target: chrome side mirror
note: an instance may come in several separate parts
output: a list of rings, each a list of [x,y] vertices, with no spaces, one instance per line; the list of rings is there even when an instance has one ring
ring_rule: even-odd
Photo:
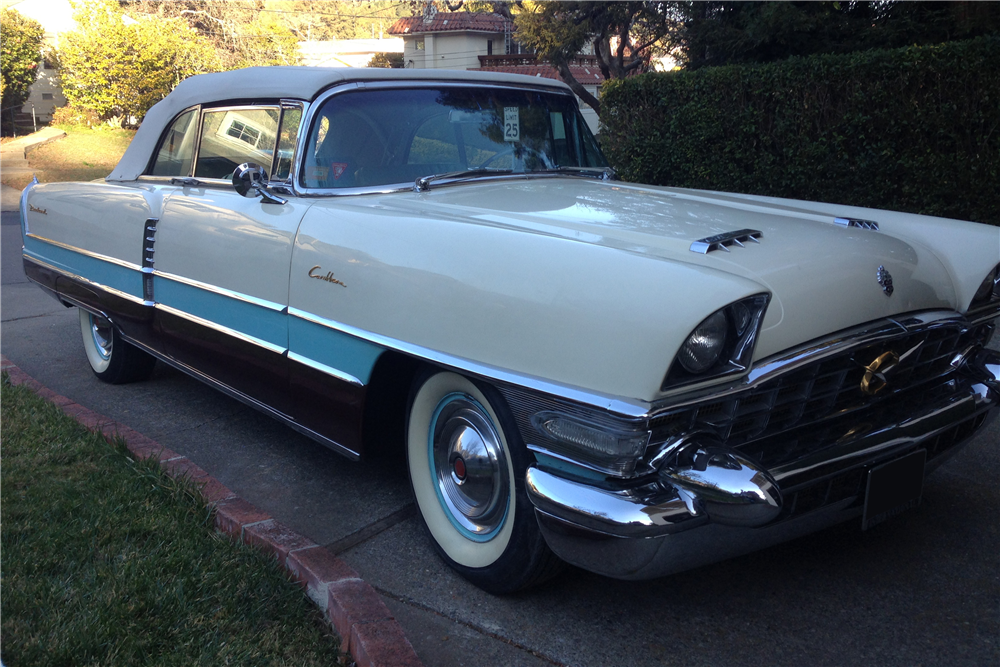
[[[242,196],[250,198],[260,196],[265,203],[280,204],[286,204],[287,200],[267,192],[267,174],[263,167],[254,163],[244,163],[237,167],[232,176],[232,183],[235,190]]]

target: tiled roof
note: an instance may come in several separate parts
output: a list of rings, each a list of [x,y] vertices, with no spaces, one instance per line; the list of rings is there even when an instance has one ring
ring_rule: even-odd
[[[463,12],[438,12],[427,22],[422,16],[408,17],[397,20],[388,30],[388,34],[401,35],[434,32],[465,31],[494,32],[504,32],[504,18],[496,14]]]
[[[560,76],[556,68],[548,64],[539,65],[495,66],[471,71],[484,71],[510,73],[559,80]],[[570,70],[578,82],[584,85],[598,85],[604,81],[599,69],[595,67],[579,67],[571,66]]]

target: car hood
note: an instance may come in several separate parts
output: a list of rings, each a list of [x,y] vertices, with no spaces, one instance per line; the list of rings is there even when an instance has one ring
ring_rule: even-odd
[[[836,224],[835,217],[852,217],[847,206],[819,205],[820,211],[801,202],[751,199],[738,195],[595,181],[581,178],[538,178],[519,181],[489,182],[437,187],[417,195],[392,198],[391,205],[409,213],[511,228],[707,268],[754,281],[772,296],[755,357],[759,358],[851,326],[902,313],[933,308],[960,309],[958,291],[948,267],[928,245],[890,233],[883,224],[879,231]],[[742,229],[761,231],[761,241],[700,254],[691,250],[693,241]],[[698,284],[677,285],[678,298],[698,299]],[[884,288],[890,278],[892,290]]]

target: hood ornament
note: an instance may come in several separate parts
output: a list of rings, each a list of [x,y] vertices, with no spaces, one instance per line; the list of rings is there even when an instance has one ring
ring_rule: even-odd
[[[891,296],[894,290],[892,277],[888,270],[883,265],[879,265],[877,272],[877,280],[886,296]]]
[[[863,393],[868,396],[874,395],[883,389],[888,385],[888,376],[892,370],[896,368],[899,364],[901,359],[899,355],[891,350],[882,354],[865,367],[865,372],[859,387]]]

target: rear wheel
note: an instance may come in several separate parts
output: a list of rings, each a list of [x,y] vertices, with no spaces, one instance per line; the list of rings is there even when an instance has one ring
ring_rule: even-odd
[[[79,308],[81,331],[86,355],[93,371],[100,380],[113,384],[119,384],[146,379],[152,374],[156,359],[144,351],[126,342],[110,321],[102,316],[92,314]]]
[[[418,376],[411,396],[407,433],[407,457],[411,483],[418,510],[436,548],[449,565],[479,587],[496,594],[508,593],[542,582],[557,572],[560,562],[548,548],[541,535],[524,488],[528,454],[499,394],[489,386],[481,386],[455,373],[427,371]]]

